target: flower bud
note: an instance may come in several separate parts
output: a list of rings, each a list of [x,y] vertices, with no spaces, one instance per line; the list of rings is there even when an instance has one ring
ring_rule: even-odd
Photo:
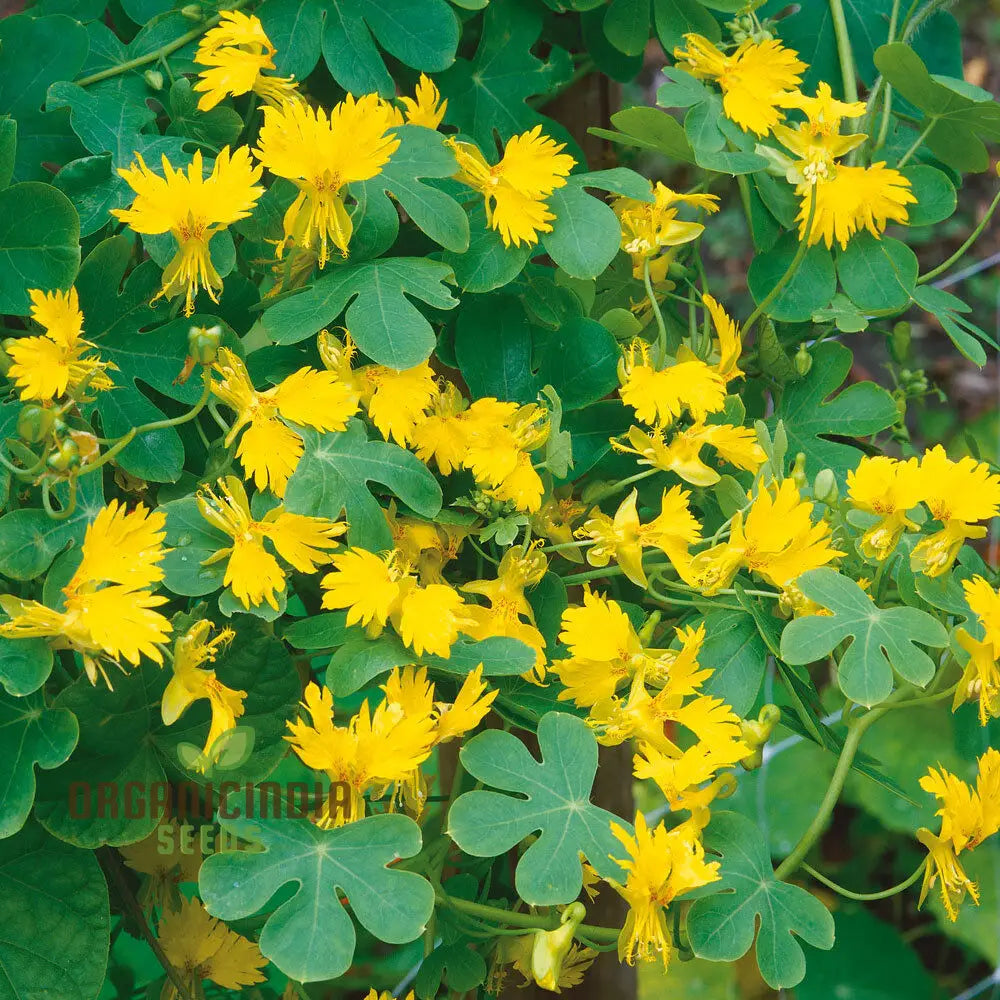
[[[159,91],[163,89],[164,85],[164,76],[159,70],[153,69],[149,69],[144,72],[143,77],[147,85],[151,89],[155,91]]]
[[[832,470],[824,467],[816,476],[813,486],[814,499],[831,506],[836,503],[839,498],[839,492],[835,476]]]
[[[60,441],[55,452],[49,456],[47,463],[50,469],[57,472],[65,472],[78,467],[80,463],[79,449],[73,438],[66,438]]]
[[[648,617],[642,626],[638,634],[639,639],[643,646],[651,646],[654,632],[662,617],[662,612],[657,610],[652,612]]]
[[[180,12],[182,16],[191,21],[200,21],[204,19],[204,11],[200,4],[192,3],[181,8]]]
[[[28,404],[22,407],[17,420],[17,435],[26,442],[33,443],[41,441],[52,431],[56,416],[52,410],[35,404]]]
[[[804,452],[800,452],[796,455],[791,473],[791,477],[800,491],[808,485],[805,469],[806,458]]]
[[[812,357],[804,343],[800,346],[795,356],[794,361],[796,370],[800,376],[804,376],[808,374],[811,369],[813,361]]]
[[[689,267],[672,260],[667,269],[667,277],[673,279],[682,279],[689,276],[693,273]]]
[[[204,365],[210,364],[215,360],[222,337],[222,328],[216,325],[208,328],[193,326],[189,329],[188,338],[188,355],[198,363]]]
[[[739,762],[745,770],[753,770],[759,768],[763,762],[763,748],[771,737],[781,717],[781,710],[775,704],[766,704],[761,707],[756,720],[742,720],[741,725],[741,735],[744,743],[751,748],[752,753]]]
[[[905,321],[901,321],[894,324],[890,340],[890,348],[893,356],[898,362],[902,363],[908,357],[911,343],[911,324]]]
[[[534,936],[531,960],[531,972],[535,980],[542,988],[552,991],[557,991],[563,963],[572,945],[574,934],[586,915],[585,907],[579,902],[573,902],[562,912],[560,928],[550,931],[538,930]]]

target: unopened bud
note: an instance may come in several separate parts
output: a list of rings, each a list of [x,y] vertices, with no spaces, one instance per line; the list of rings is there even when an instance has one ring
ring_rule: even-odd
[[[765,704],[760,710],[756,720],[742,720],[741,725],[741,735],[743,742],[753,751],[739,762],[745,770],[753,770],[759,768],[763,762],[763,749],[771,737],[781,717],[781,710],[775,704]]]
[[[159,70],[153,69],[149,69],[144,72],[143,77],[147,85],[154,91],[159,91],[163,89],[164,85],[164,76]]]
[[[204,365],[210,364],[215,360],[222,337],[222,328],[216,325],[208,328],[192,326],[189,330],[188,337],[188,355],[198,363]]]
[[[912,330],[909,322],[901,321],[894,324],[890,340],[890,347],[894,358],[901,363],[905,361],[909,354]]]
[[[839,498],[839,491],[835,475],[831,469],[825,467],[816,476],[813,486],[813,495],[816,500],[831,506],[836,503]]]
[[[791,473],[791,477],[800,491],[807,486],[808,482],[805,470],[806,457],[803,452],[799,452],[796,456]]]
[[[638,634],[641,644],[647,647],[651,645],[654,632],[662,617],[662,612],[657,610],[651,613],[644,623]]]
[[[55,415],[53,411],[36,404],[26,404],[20,411],[17,422],[17,434],[23,440],[30,443],[42,441],[52,430],[55,420]]]
[[[563,912],[561,918],[561,926],[551,931],[539,930],[535,932],[531,960],[531,971],[536,982],[544,989],[558,992],[558,983],[562,973],[562,965],[571,948],[575,933],[585,916],[587,911],[581,902],[572,902]]]
[[[180,12],[182,16],[189,20],[196,21],[200,21],[204,19],[204,12],[202,7],[198,4],[191,3],[181,8]]]
[[[812,356],[807,349],[805,344],[801,344],[795,356],[794,361],[796,370],[800,376],[804,376],[808,374],[811,369],[813,361]]]
[[[47,463],[50,469],[57,472],[65,472],[78,467],[80,463],[80,455],[78,445],[70,438],[66,438],[59,442],[55,452],[49,456]]]
[[[682,279],[687,277],[693,273],[688,267],[677,262],[671,262],[667,269],[667,277],[674,279]]]

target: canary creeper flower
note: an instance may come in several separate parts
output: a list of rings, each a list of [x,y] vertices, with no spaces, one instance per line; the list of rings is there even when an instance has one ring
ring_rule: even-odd
[[[917,531],[917,525],[906,516],[907,512],[918,505],[924,494],[923,478],[915,458],[903,462],[886,456],[864,456],[854,470],[849,470],[847,476],[848,498],[856,509],[878,515],[880,520],[865,531],[859,546],[866,557],[883,561],[894,551],[905,530]]]
[[[155,609],[168,600],[147,590],[164,577],[158,564],[167,552],[163,547],[165,515],[159,511],[150,513],[141,503],[129,514],[118,501],[111,501],[88,527],[81,548],[81,564],[62,590],[65,610],[55,611],[38,602],[0,594],[0,605],[11,620],[0,626],[0,635],[12,638],[47,638],[54,649],[65,648],[80,652],[87,677],[95,684],[99,673],[111,688],[102,660],[121,666],[123,660],[137,667],[143,654],[159,664],[163,656],[158,646],[170,634],[171,624]]]
[[[565,146],[544,135],[539,124],[531,130],[509,138],[501,161],[492,167],[476,146],[451,139],[446,141],[455,154],[459,169],[456,178],[484,195],[488,225],[499,233],[506,247],[537,244],[539,233],[551,232],[554,216],[545,200],[556,189],[563,186],[576,161],[570,155],[560,152]]]
[[[404,371],[373,364],[358,369],[356,374],[362,386],[361,401],[374,425],[386,441],[391,439],[404,446],[412,442],[415,429],[422,423],[426,410],[438,393],[434,372],[425,361]]]
[[[293,79],[267,75],[263,71],[276,69],[273,59],[276,52],[258,17],[237,11],[220,11],[220,24],[208,30],[202,38],[194,58],[195,63],[209,68],[200,71],[198,80],[193,86],[194,91],[202,94],[198,102],[199,111],[209,111],[228,96],[239,96],[252,91],[270,105],[279,106],[287,102],[301,100]]]
[[[946,912],[953,923],[957,918],[959,909],[967,893],[979,905],[978,887],[965,873],[958,859],[962,851],[973,849],[1000,830],[1000,751],[991,748],[977,760],[978,770],[975,790],[947,770],[930,768],[920,782],[922,788],[937,798],[941,807],[936,814],[941,818],[941,828],[939,836],[926,828],[917,830],[917,838],[928,850],[928,859],[918,906],[922,906],[929,892],[937,883]]]
[[[236,990],[265,981],[266,977],[261,971],[268,963],[255,943],[230,929],[223,923],[209,915],[200,900],[193,898],[183,900],[178,910],[164,910],[157,927],[159,943],[171,965],[177,970],[191,995],[203,996],[202,982],[207,979],[226,990]]]
[[[350,93],[329,112],[297,102],[264,109],[264,120],[254,152],[260,163],[275,175],[293,181],[300,191],[283,218],[285,241],[317,252],[319,267],[324,268],[329,258],[331,244],[346,258],[354,225],[343,200],[343,189],[348,184],[373,178],[381,172],[399,146],[399,139],[387,130],[393,125],[393,110],[374,93],[355,99]],[[283,255],[283,245],[278,246],[278,257]]]
[[[719,372],[704,362],[697,359],[681,361],[664,369],[657,369],[652,363],[649,344],[641,340],[634,340],[624,352],[619,365],[620,397],[624,403],[634,409],[639,420],[654,427],[669,427],[686,409],[696,421],[702,421],[710,414],[722,409],[726,397],[725,381]]]
[[[248,217],[264,189],[258,183],[262,168],[253,166],[248,147],[240,147],[231,155],[227,145],[217,156],[210,176],[204,178],[201,150],[196,151],[186,171],[174,169],[165,155],[161,158],[163,177],[152,172],[137,151],[133,165],[117,171],[137,195],[129,209],[111,209],[113,215],[138,233],[153,235],[170,232],[178,244],[177,252],[164,271],[161,289],[155,298],[185,295],[185,315],[191,315],[198,290],[204,289],[215,303],[224,285],[211,260],[209,246],[212,237],[235,222]]]
[[[214,670],[201,668],[201,664],[214,662],[219,652],[227,647],[237,633],[226,627],[213,638],[209,639],[213,623],[207,620],[200,620],[175,642],[172,667],[173,673],[161,698],[161,714],[164,725],[173,725],[194,701],[208,699],[211,711],[211,723],[202,754],[204,760],[220,735],[236,727],[236,720],[243,715],[247,691],[231,689],[218,680]]]
[[[949,459],[941,446],[937,445],[924,454],[919,464],[919,478],[922,485],[923,499],[934,518],[943,524],[942,529],[919,542],[911,552],[910,563],[913,570],[932,577],[941,575],[951,567],[965,541],[985,537],[986,527],[973,523],[996,517],[1000,511],[1000,475],[990,473],[989,466],[968,456],[954,462]]]
[[[179,824],[171,818],[161,818],[151,833],[143,840],[116,848],[127,866],[136,872],[146,876],[137,894],[137,899],[147,919],[151,919],[155,909],[178,911],[183,900],[178,887],[183,883],[197,882],[203,858],[199,839],[192,845],[183,844]]]
[[[470,425],[460,417],[470,406],[456,387],[450,382],[438,387],[425,409],[424,416],[415,422],[409,433],[410,443],[420,460],[429,465],[432,460],[444,476],[462,467],[468,449]]]
[[[414,97],[400,96],[399,103],[403,105],[406,123],[436,130],[443,119],[448,105],[448,99],[442,100],[438,88],[426,74],[421,73],[415,91]]]
[[[279,609],[277,595],[285,591],[286,573],[276,556],[264,543],[268,540],[278,556],[299,572],[310,574],[331,559],[330,550],[338,545],[336,539],[346,532],[346,525],[323,518],[289,513],[280,505],[267,512],[260,521],[253,518],[245,488],[239,478],[228,476],[217,481],[216,490],[205,486],[197,493],[197,504],[202,517],[211,525],[232,539],[232,544],[212,554],[201,564],[207,566],[225,560],[226,566],[223,583],[246,608],[267,603],[274,611]]]
[[[307,367],[294,372],[273,388],[261,391],[255,390],[244,361],[228,348],[221,348],[212,370],[218,377],[211,385],[212,393],[238,415],[224,441],[228,448],[242,432],[237,454],[247,474],[252,477],[258,490],[269,488],[279,499],[284,496],[289,479],[295,470],[304,448],[301,436],[288,423],[312,427],[321,432],[345,430],[348,420],[358,410],[359,396],[332,372]]]
[[[99,355],[87,353],[97,347],[82,337],[83,319],[76,289],[72,287],[68,293],[57,290],[47,293],[38,289],[29,289],[32,317],[45,331],[44,335],[21,337],[11,342],[5,350],[12,363],[7,371],[7,376],[17,387],[22,401],[49,402],[70,392],[74,393],[82,386],[95,391],[105,391],[115,386],[105,371],[118,369],[113,363],[101,361]]]
[[[785,48],[778,40],[770,39],[758,43],[748,38],[731,54],[725,54],[705,37],[692,33],[684,36],[686,46],[676,48],[673,52],[679,66],[697,79],[717,81],[723,93],[723,109],[726,116],[746,131],[751,131],[762,138],[784,117],[781,109],[790,91],[794,91],[801,82],[801,73],[808,68],[793,50]]]
[[[625,884],[610,883],[630,907],[618,941],[619,961],[660,961],[665,969],[669,966],[672,950],[671,937],[667,926],[666,909],[677,897],[719,879],[719,862],[706,862],[699,830],[688,821],[668,831],[662,821],[650,830],[642,813],[637,812],[633,835],[616,823],[611,824],[612,833],[622,842],[626,857],[613,859],[628,873]]]
[[[715,367],[719,374],[726,383],[744,375],[738,364],[742,350],[742,332],[739,326],[727,313],[722,305],[711,295],[705,294],[702,301],[710,316],[717,337],[719,359]]]
[[[650,547],[659,549],[673,562],[678,559],[687,559],[689,547],[701,539],[701,527],[689,507],[690,493],[675,485],[669,492],[664,490],[661,497],[661,512],[654,520],[644,525],[640,524],[637,508],[637,489],[633,490],[620,505],[613,519],[599,511],[590,517],[576,533],[578,538],[591,540],[592,544],[587,551],[587,561],[594,566],[606,566],[613,559],[624,572],[627,578],[639,586],[646,586],[647,578],[641,562],[643,548]]]
[[[977,700],[981,725],[986,726],[991,718],[1000,717],[1000,643],[1000,594],[980,575],[963,581],[962,585],[966,600],[985,632],[983,641],[976,639],[964,628],[955,629],[954,636],[960,646],[967,652],[969,659],[955,692],[953,711],[966,701]]]
[[[325,772],[331,780],[345,782],[351,790],[351,806],[346,815],[320,816],[325,825],[338,824],[364,818],[366,809],[364,795],[369,790],[381,790],[397,782],[405,782],[428,757],[434,744],[436,721],[432,713],[405,714],[398,705],[384,701],[371,711],[367,698],[345,728],[334,726],[333,697],[329,690],[310,683],[306,688],[302,707],[311,719],[311,725],[300,716],[296,721],[287,723],[291,735],[284,737],[305,765]]]

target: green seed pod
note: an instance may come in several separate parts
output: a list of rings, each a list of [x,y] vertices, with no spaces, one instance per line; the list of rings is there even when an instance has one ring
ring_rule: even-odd
[[[55,415],[52,410],[36,404],[26,404],[20,411],[17,422],[17,432],[19,437],[26,442],[33,443],[41,441],[52,431],[55,421]]]
[[[188,339],[188,354],[196,362],[203,365],[211,364],[215,360],[222,337],[222,330],[220,326],[216,325],[208,328],[192,326],[189,330]]]
[[[813,492],[815,499],[828,505],[834,505],[840,497],[835,475],[828,467],[818,473],[814,481]]]
[[[801,344],[795,356],[794,361],[796,370],[800,376],[804,376],[808,374],[811,369],[813,361],[812,357],[805,344]]]
[[[163,89],[165,83],[163,74],[159,71],[154,69],[148,69],[143,75],[146,84],[154,91],[159,91]]]
[[[80,456],[78,447],[72,438],[66,438],[59,442],[57,449],[48,459],[47,463],[50,469],[57,472],[65,472],[78,467],[80,463]]]

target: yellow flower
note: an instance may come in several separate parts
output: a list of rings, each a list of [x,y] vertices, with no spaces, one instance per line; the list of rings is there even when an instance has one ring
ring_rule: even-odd
[[[884,161],[865,167],[838,165],[832,178],[802,185],[796,190],[802,199],[798,218],[800,225],[800,238],[813,245],[822,240],[830,248],[835,239],[843,249],[856,232],[865,229],[879,239],[889,220],[905,223],[909,220],[906,205],[916,202],[909,180],[897,170],[886,167]],[[811,228],[807,231],[813,197],[817,201]]]
[[[565,179],[576,163],[571,156],[560,152],[565,146],[542,134],[540,124],[533,129],[509,139],[500,162],[491,167],[477,147],[471,144],[447,139],[460,166],[456,178],[484,195],[488,224],[500,233],[505,246],[537,243],[539,232],[552,232],[551,222],[555,218],[545,200],[552,192],[566,183]]]
[[[201,515],[214,527],[232,538],[232,545],[218,551],[203,562],[205,566],[228,560],[223,582],[246,608],[266,603],[276,611],[279,607],[276,595],[285,591],[286,573],[276,557],[265,545],[265,539],[269,540],[277,554],[299,572],[314,573],[319,565],[330,561],[329,551],[338,544],[336,539],[346,531],[346,525],[322,518],[289,513],[280,505],[272,509],[259,521],[253,519],[244,485],[235,476],[228,476],[217,481],[218,494],[206,485],[196,496]]]
[[[919,464],[919,477],[922,484],[923,498],[933,517],[942,523],[943,529],[918,543],[911,554],[911,566],[915,572],[921,572],[929,576],[939,576],[950,568],[967,538],[984,538],[987,528],[970,523],[995,517],[1000,513],[1000,475],[991,474],[987,465],[967,456],[956,462],[949,460],[942,446],[938,445],[925,453]]]
[[[962,850],[971,850],[1000,830],[1000,751],[991,748],[978,759],[978,771],[975,790],[947,770],[930,768],[920,782],[922,788],[937,798],[941,806],[936,815],[941,818],[941,829],[939,837],[924,827],[917,831],[917,839],[930,851],[919,904],[923,904],[929,890],[939,881],[942,900],[951,921],[956,920],[959,908],[967,892],[979,904],[978,888],[966,875],[957,859]]]
[[[392,439],[404,446],[411,442],[414,431],[424,420],[424,412],[438,394],[434,373],[426,361],[407,370],[398,370],[382,365],[368,365],[358,370],[357,375],[363,387],[361,399],[371,420],[386,441]]]
[[[292,735],[285,737],[300,759],[309,767],[326,772],[331,780],[346,782],[352,790],[351,808],[347,816],[321,817],[324,821],[336,823],[348,822],[365,817],[364,793],[371,789],[380,790],[393,783],[406,781],[429,755],[434,742],[435,718],[430,712],[404,714],[399,705],[385,700],[371,712],[367,699],[346,727],[335,727],[333,723],[333,697],[329,690],[310,682],[305,691],[303,706],[311,717],[312,726],[301,719],[287,724]]]
[[[742,565],[778,587],[786,587],[807,570],[826,565],[844,554],[831,546],[830,525],[824,521],[813,524],[814,503],[800,497],[798,488],[792,479],[785,479],[779,484],[760,491],[746,514],[738,512],[733,519],[729,541],[698,554],[688,565],[677,564],[684,580],[710,596],[728,585]]]
[[[80,311],[76,288],[71,288],[68,294],[58,290],[48,293],[35,289],[29,290],[32,318],[45,329],[45,335],[22,337],[10,342],[5,351],[13,362],[6,373],[19,389],[21,399],[47,402],[78,389],[83,385],[92,390],[103,391],[113,388],[114,383],[105,373],[107,369],[118,370],[114,364],[101,361],[98,355],[86,355],[95,345],[82,338],[83,315]]]
[[[249,216],[263,190],[257,183],[261,175],[260,167],[253,168],[248,147],[239,147],[231,157],[228,145],[218,154],[209,178],[203,178],[202,153],[196,150],[186,172],[174,169],[164,155],[162,159],[163,178],[152,172],[139,153],[135,154],[136,163],[118,172],[137,195],[130,208],[111,210],[114,216],[140,234],[160,234],[170,231],[179,246],[177,252],[163,273],[161,292],[155,297],[185,295],[185,315],[193,313],[195,296],[202,287],[216,303],[223,284],[210,259],[209,242],[213,236],[235,222]]]
[[[252,91],[269,104],[277,106],[289,101],[301,100],[292,79],[266,75],[263,70],[276,68],[272,58],[276,52],[258,17],[237,11],[222,11],[218,25],[204,34],[194,58],[195,63],[209,68],[201,71],[193,89],[203,94],[198,103],[199,111],[209,111],[228,96],[238,96]]]
[[[469,443],[470,426],[466,420],[461,419],[463,412],[467,410],[468,403],[452,383],[448,383],[443,387],[437,390],[427,405],[428,412],[414,423],[409,433],[410,443],[421,461],[428,464],[433,460],[442,474],[447,475],[462,467]]]
[[[682,245],[696,239],[704,230],[704,225],[677,219],[679,205],[688,205],[713,213],[718,211],[718,197],[710,194],[682,194],[674,191],[660,181],[650,187],[654,198],[653,202],[645,202],[626,197],[617,197],[611,205],[619,218],[622,230],[622,249],[633,257],[633,261],[640,269],[644,260],[655,256],[661,248]]]
[[[413,98],[402,96],[398,100],[404,106],[406,123],[436,130],[445,116],[448,103],[446,99],[442,101],[438,89],[432,80],[425,74],[421,73]]]
[[[531,523],[534,530],[554,544],[560,544],[571,542],[574,536],[574,523],[587,512],[587,506],[571,496],[551,496],[533,517]],[[575,549],[566,549],[559,554],[567,560],[579,563],[583,562],[583,556]]]
[[[432,584],[425,587],[412,587],[399,602],[398,612],[394,608],[393,624],[406,646],[412,649],[418,657],[426,653],[448,658],[452,644],[457,640],[459,633],[472,624],[472,620],[464,615],[464,606],[461,596],[451,587],[446,584]]]
[[[827,82],[821,81],[818,85],[816,95],[810,98],[796,89],[784,95],[782,103],[783,108],[794,108],[804,112],[808,120],[799,127],[813,136],[831,135],[839,133],[843,118],[855,119],[865,114],[867,105],[863,102],[843,102],[833,97],[832,89]]]
[[[742,351],[742,333],[740,328],[716,299],[707,293],[702,300],[711,318],[718,342],[719,360],[715,368],[726,383],[744,374],[737,365]]]
[[[179,911],[167,910],[163,912],[156,930],[159,943],[171,965],[177,970],[192,995],[203,995],[202,983],[206,978],[226,990],[240,990],[244,986],[264,982],[266,978],[261,971],[268,963],[255,943],[230,929],[222,922],[210,916],[197,898],[182,901]]]
[[[297,102],[278,108],[266,107],[255,155],[274,175],[292,180],[300,190],[298,196],[286,212],[284,219],[284,238],[297,246],[317,250],[320,268],[327,266],[330,242],[346,257],[354,226],[343,200],[343,187],[348,184],[373,178],[380,173],[398,147],[399,141],[394,134],[386,134],[392,123],[391,109],[374,93],[356,99],[350,94],[329,112]],[[284,250],[279,246],[279,258]]]
[[[628,873],[624,886],[611,881],[613,887],[629,905],[629,911],[618,942],[619,961],[661,961],[664,968],[668,967],[672,951],[665,910],[678,896],[719,879],[719,862],[706,862],[699,830],[690,823],[684,823],[668,831],[662,821],[650,831],[641,811],[635,817],[634,836],[616,823],[611,824],[612,831],[625,848],[625,859],[614,859]]]
[[[181,883],[197,882],[203,858],[198,839],[185,851],[179,824],[171,818],[162,818],[151,833],[143,840],[116,848],[129,868],[149,877],[143,880],[136,898],[147,917],[151,917],[155,906],[162,911],[179,909],[182,899],[178,887]]]
[[[237,718],[243,715],[246,691],[231,689],[218,680],[214,670],[200,668],[202,663],[214,662],[220,650],[225,649],[237,633],[226,627],[214,638],[208,639],[213,622],[201,619],[174,643],[173,675],[164,691],[161,701],[161,715],[165,725],[172,725],[197,700],[208,699],[212,713],[211,724],[202,753],[203,760],[207,762],[207,755],[220,736],[235,727]]]
[[[83,543],[81,564],[63,589],[64,611],[55,611],[35,601],[25,600],[9,595],[0,595],[0,606],[12,620],[0,626],[0,635],[12,638],[49,638],[54,648],[67,648],[80,652],[87,677],[95,684],[99,672],[110,688],[111,684],[100,660],[106,659],[121,667],[121,659],[138,666],[142,654],[161,664],[163,655],[158,647],[172,630],[169,621],[154,609],[168,600],[145,589],[162,579],[163,574],[157,563],[167,554],[162,545],[165,516],[159,512],[150,513],[141,504],[130,514],[115,500],[89,524]]]
[[[716,369],[697,359],[682,361],[659,371],[652,364],[649,345],[642,340],[635,340],[626,350],[619,364],[620,395],[623,402],[634,409],[639,420],[649,425],[667,427],[687,409],[696,421],[703,421],[708,414],[722,409],[726,397],[725,381]]]
[[[253,479],[258,490],[269,488],[279,498],[284,496],[287,484],[303,451],[302,438],[286,421],[324,431],[344,431],[348,419],[357,411],[359,399],[356,393],[332,372],[305,367],[295,372],[270,389],[259,391],[254,388],[244,362],[228,348],[221,348],[213,368],[220,380],[212,382],[212,393],[237,413],[237,419],[224,441],[228,447],[245,427],[237,452],[245,470]]]
[[[490,606],[466,605],[463,613],[472,622],[463,630],[472,638],[480,640],[493,636],[503,636],[520,640],[536,650],[535,674],[541,680],[545,670],[545,639],[536,626],[534,612],[525,595],[525,589],[537,585],[547,570],[547,561],[542,551],[534,546],[526,552],[517,546],[507,549],[499,565],[496,580],[475,580],[461,586],[462,591],[485,596]]]
[[[453,703],[436,703],[437,715],[436,741],[440,744],[464,735],[476,727],[489,712],[491,706],[499,693],[498,689],[490,691],[482,680],[483,665],[481,664],[474,670],[468,674]]]
[[[955,692],[953,710],[966,701],[978,699],[980,724],[985,726],[991,717],[1000,717],[1000,665],[997,661],[1000,656],[1000,595],[983,577],[977,576],[970,580],[961,581],[967,602],[986,632],[983,642],[974,638],[963,628],[955,629],[954,637],[970,657]]]
[[[599,511],[584,523],[576,533],[579,538],[589,538],[594,544],[587,550],[587,561],[594,566],[606,566],[612,557],[632,582],[639,586],[645,586],[647,581],[641,560],[643,547],[656,547],[672,560],[686,559],[689,547],[701,539],[700,524],[689,509],[690,493],[675,485],[669,492],[664,490],[661,499],[661,512],[654,520],[644,525],[640,524],[637,509],[637,489],[633,490],[620,505],[613,520]]]
[[[924,486],[916,458],[903,462],[884,456],[864,456],[854,470],[849,470],[847,478],[848,496],[854,507],[880,516],[880,520],[865,532],[861,541],[861,550],[868,557],[883,561],[892,553],[905,530],[917,530],[917,525],[906,517],[906,512],[916,506],[923,497]]]
[[[674,54],[679,66],[699,79],[712,79],[717,81],[723,93],[723,113],[745,131],[752,131],[759,136],[765,136],[783,117],[780,109],[789,94],[801,81],[801,74],[808,66],[797,58],[796,51],[784,48],[778,40],[770,39],[758,43],[748,38],[730,55],[725,54],[707,39],[697,34],[686,34],[686,47],[675,49]]]

